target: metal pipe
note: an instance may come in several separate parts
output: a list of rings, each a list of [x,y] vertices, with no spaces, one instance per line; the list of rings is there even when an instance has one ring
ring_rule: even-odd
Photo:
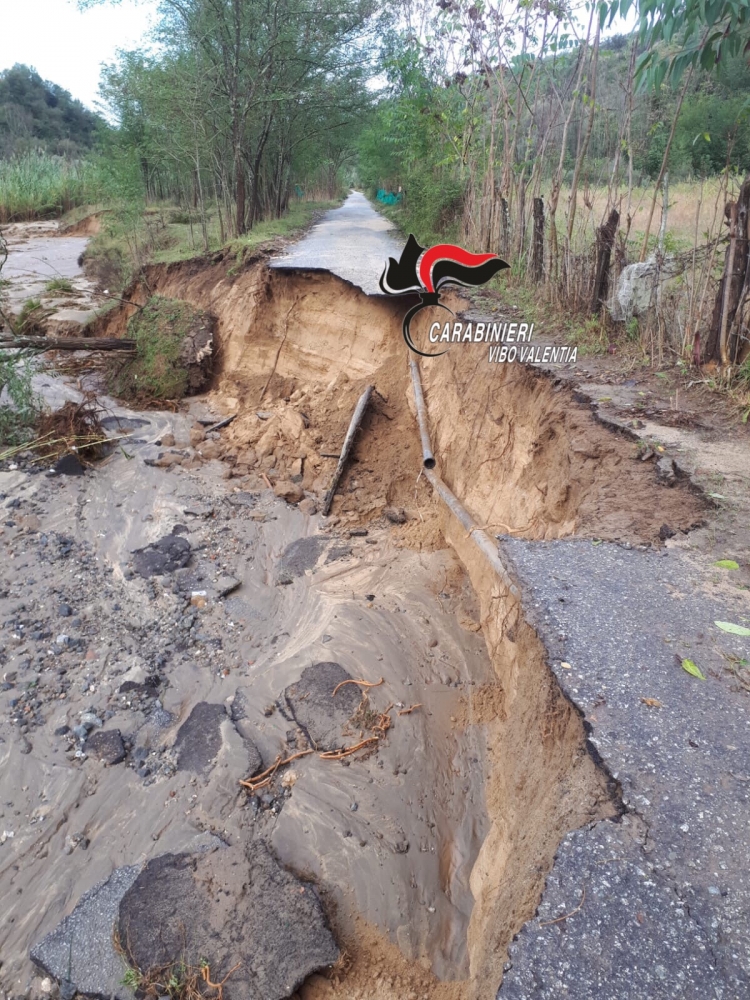
[[[512,581],[499,556],[496,544],[493,544],[483,530],[475,524],[472,518],[455,496],[435,472],[428,469],[424,473],[440,497],[481,551],[507,588],[515,597],[520,599],[520,592]]]
[[[436,462],[431,447],[427,425],[427,417],[425,404],[418,365],[414,359],[410,358],[410,365],[418,422],[422,444],[423,458],[423,465],[425,469],[430,470],[434,469]]]
[[[411,372],[419,426],[422,443],[425,475],[438,495],[443,501],[485,557],[492,568],[513,596],[520,600],[520,593],[500,559],[497,546],[474,521],[470,515],[434,470],[435,462],[427,428],[427,418],[419,370],[415,361],[410,359]]]
[[[370,399],[373,389],[373,385],[368,385],[357,402],[341,450],[340,457],[329,488],[324,500],[321,513],[325,516],[329,513],[337,485],[342,474],[356,434]]]

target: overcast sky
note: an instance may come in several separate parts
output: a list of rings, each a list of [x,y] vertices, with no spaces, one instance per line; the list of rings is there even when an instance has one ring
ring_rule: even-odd
[[[95,108],[101,62],[111,62],[118,48],[131,48],[138,44],[148,29],[156,0],[124,0],[119,4],[106,3],[84,12],[79,11],[75,2],[68,0],[0,0],[0,71],[21,62],[35,68],[43,78],[62,86],[91,108]]]

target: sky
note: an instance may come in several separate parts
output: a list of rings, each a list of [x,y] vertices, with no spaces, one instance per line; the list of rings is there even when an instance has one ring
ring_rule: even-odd
[[[156,4],[155,0],[123,0],[118,4],[107,2],[81,13],[73,0],[0,0],[0,72],[19,62],[34,67],[43,78],[61,86],[92,109],[96,110],[100,64],[113,61],[117,49],[133,48],[142,40],[149,27]]]

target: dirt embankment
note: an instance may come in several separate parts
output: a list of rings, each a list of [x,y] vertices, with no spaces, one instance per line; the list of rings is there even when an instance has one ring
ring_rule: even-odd
[[[420,448],[413,415],[406,352],[401,335],[403,303],[368,297],[332,274],[273,271],[260,259],[238,267],[231,257],[206,265],[193,262],[151,268],[126,297],[140,304],[152,293],[183,299],[217,316],[217,372],[215,395],[228,413],[240,412],[226,436],[225,454],[239,477],[263,470],[272,479],[300,475],[303,488],[320,493],[327,484],[354,405],[365,384],[374,383],[376,394],[333,511],[347,522],[366,521],[390,505],[409,507],[425,526],[424,509],[434,502],[425,481],[415,484],[420,466]],[[493,531],[537,539],[576,535],[634,543],[658,542],[661,527],[686,531],[701,521],[707,504],[682,482],[671,489],[659,482],[654,464],[639,461],[633,442],[604,428],[563,383],[520,364],[490,365],[486,345],[458,344],[445,356],[421,362],[433,444],[442,476],[478,521]],[[133,307],[125,307],[104,318],[98,335],[121,336]]]
[[[618,813],[615,789],[590,754],[580,716],[561,693],[547,665],[547,651],[524,618],[517,599],[494,577],[464,531],[445,515],[421,473],[421,455],[401,331],[402,304],[370,298],[330,274],[270,271],[260,259],[239,268],[232,260],[153,267],[125,297],[142,304],[153,293],[184,300],[215,315],[219,362],[213,399],[238,417],[226,430],[219,450],[237,484],[246,490],[286,479],[319,496],[326,489],[355,402],[366,383],[377,389],[332,510],[340,528],[367,525],[378,530],[386,507],[400,513],[388,537],[406,549],[434,550],[450,542],[468,574],[481,607],[479,617],[462,625],[470,632],[482,632],[495,677],[492,682],[466,687],[450,723],[456,735],[477,731],[485,751],[476,758],[484,789],[483,836],[469,876],[473,902],[468,923],[448,919],[443,930],[399,923],[396,913],[372,904],[361,884],[353,892],[323,864],[309,866],[335,908],[336,931],[347,947],[347,970],[341,979],[313,977],[303,989],[306,1000],[413,997],[491,997],[500,982],[508,943],[537,905],[559,841],[568,830]],[[682,483],[662,485],[653,465],[639,461],[633,441],[609,433],[562,383],[520,365],[489,365],[486,346],[457,344],[446,356],[422,363],[433,445],[441,475],[489,534],[509,532],[534,539],[579,535],[638,544],[659,544],[660,529],[687,530],[703,518],[704,501]],[[467,861],[448,850],[440,859],[439,890],[450,898],[456,872]],[[99,335],[122,335],[132,307],[124,306],[103,319]],[[273,844],[285,862],[293,864],[301,849],[292,835]],[[453,794],[461,795],[460,776],[434,775],[435,782],[454,782]],[[447,577],[433,582],[438,603],[449,589]],[[389,933],[404,957],[374,932],[372,923]],[[449,942],[457,927],[464,927],[466,942]],[[427,973],[431,965],[445,982],[439,984]],[[412,873],[411,888],[422,892]]]

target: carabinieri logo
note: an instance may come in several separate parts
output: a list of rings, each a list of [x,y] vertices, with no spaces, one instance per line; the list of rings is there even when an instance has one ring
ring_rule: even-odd
[[[421,301],[408,310],[403,321],[403,336],[410,349],[421,356],[439,356],[447,351],[428,352],[420,351],[410,338],[410,322],[418,312],[429,306],[437,306],[451,313],[439,300],[440,288],[449,283],[477,287],[487,282],[497,273],[510,265],[493,253],[473,254],[458,246],[447,244],[440,244],[427,249],[419,245],[414,236],[410,234],[399,261],[390,257],[380,279],[380,288],[387,295],[396,296],[419,292]]]

